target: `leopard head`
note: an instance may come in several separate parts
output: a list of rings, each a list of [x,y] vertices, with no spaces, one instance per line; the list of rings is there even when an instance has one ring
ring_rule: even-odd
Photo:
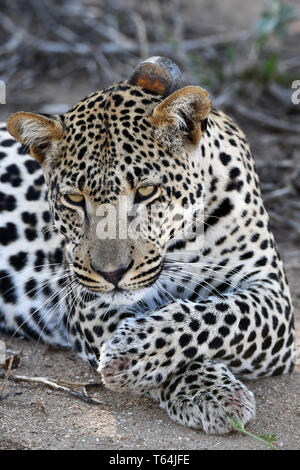
[[[141,298],[145,291],[158,279],[163,268],[166,253],[175,240],[182,237],[182,227],[186,227],[189,234],[194,228],[193,212],[201,200],[203,186],[198,148],[211,107],[208,92],[197,86],[179,87],[180,72],[175,64],[168,59],[157,57],[144,62],[137,67],[128,81],[119,83],[91,94],[66,113],[58,115],[49,115],[20,112],[12,115],[8,121],[8,131],[27,148],[30,155],[40,163],[47,183],[49,204],[58,230],[66,237],[74,275],[84,288],[100,295],[112,304],[128,304]]]

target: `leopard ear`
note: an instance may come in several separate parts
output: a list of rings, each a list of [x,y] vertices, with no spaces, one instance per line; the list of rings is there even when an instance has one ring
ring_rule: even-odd
[[[206,128],[206,121],[211,109],[211,103],[209,97],[209,93],[204,89],[198,86],[188,86],[176,91],[168,97],[155,108],[150,119],[155,131],[157,137],[165,142],[169,146],[174,148],[189,143],[193,145],[197,145]]]
[[[10,116],[7,124],[9,133],[29,150],[30,155],[40,163],[44,161],[47,152],[52,144],[61,140],[64,132],[64,128],[56,116],[43,115],[26,112],[18,112]]]

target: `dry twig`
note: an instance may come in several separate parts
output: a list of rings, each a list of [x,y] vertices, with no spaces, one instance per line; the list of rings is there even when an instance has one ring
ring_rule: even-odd
[[[77,391],[75,391],[65,386],[59,384],[57,379],[50,379],[46,377],[31,377],[19,375],[9,375],[11,370],[8,370],[4,377],[5,382],[2,386],[0,392],[0,398],[2,390],[3,391],[7,381],[10,380],[16,382],[22,382],[33,383],[46,386],[53,389],[63,391],[69,394],[74,397],[84,401],[90,404],[98,405],[105,407],[105,405],[100,401],[96,399],[90,397]],[[86,383],[81,385],[87,386],[90,384]],[[79,386],[76,383],[75,386]],[[0,373],[0,378],[2,375]]]
[[[3,393],[6,386],[7,382],[9,379],[11,373],[13,361],[14,360],[14,356],[11,356],[9,361],[8,368],[7,372],[4,375],[3,383],[2,384],[0,390],[0,400],[2,397]]]

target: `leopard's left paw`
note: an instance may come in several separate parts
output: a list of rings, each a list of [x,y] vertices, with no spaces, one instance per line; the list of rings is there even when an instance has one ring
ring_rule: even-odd
[[[118,389],[125,388],[127,381],[127,372],[132,364],[132,359],[122,351],[123,355],[121,357],[121,350],[112,346],[109,341],[102,346],[100,357],[100,362],[98,370],[102,377],[104,384],[110,388]]]
[[[122,390],[127,389],[139,393],[143,393],[148,390],[159,385],[169,373],[167,360],[163,349],[158,348],[155,339],[155,329],[149,325],[149,321],[145,322],[140,322],[130,318],[121,322],[114,334],[102,347],[100,358],[100,364],[98,369],[106,386],[115,390]],[[146,330],[148,335],[144,334]]]
[[[107,387],[117,390],[131,389],[136,390],[140,388],[139,378],[143,374],[145,351],[143,348],[143,341],[139,336],[139,325],[135,323],[134,319],[129,319],[122,321],[111,338],[102,346],[98,371],[101,375],[104,383]]]

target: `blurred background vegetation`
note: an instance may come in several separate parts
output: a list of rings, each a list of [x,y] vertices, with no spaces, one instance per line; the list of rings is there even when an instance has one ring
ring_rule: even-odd
[[[272,224],[281,243],[299,244],[300,238],[300,112],[300,105],[292,104],[292,82],[300,79],[300,0],[222,0],[1,0],[0,25],[0,79],[5,81],[7,89],[7,105],[0,105],[0,120],[6,120],[11,111],[25,110],[55,113],[64,112],[87,94],[112,82],[128,78],[134,66],[140,61],[152,55],[166,55],[176,61],[183,71],[184,84],[199,84],[211,91],[214,107],[220,107],[236,119],[246,132],[254,152],[265,200],[271,215]]]

